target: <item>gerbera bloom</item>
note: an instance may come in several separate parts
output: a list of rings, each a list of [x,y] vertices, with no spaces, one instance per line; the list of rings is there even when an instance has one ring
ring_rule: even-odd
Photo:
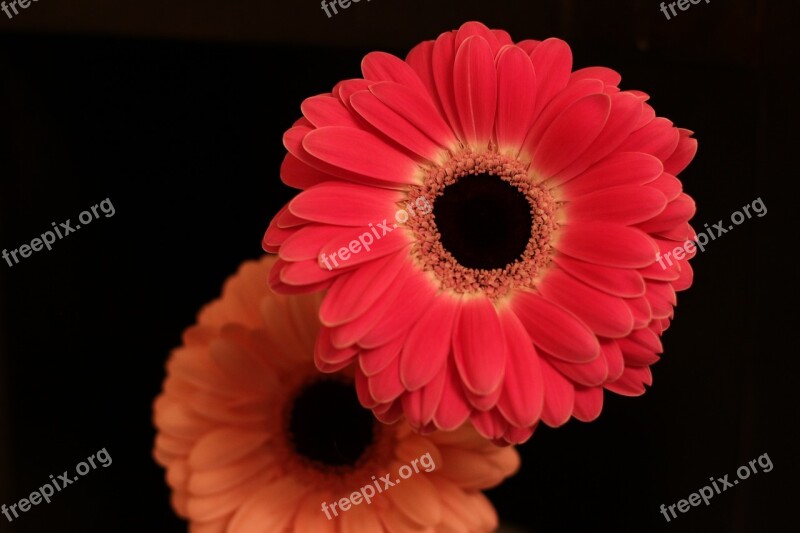
[[[479,489],[495,485],[518,469],[519,457],[514,449],[493,447],[468,426],[456,432],[419,436],[405,423],[389,426],[378,423],[369,411],[360,406],[352,382],[352,373],[322,374],[315,369],[312,354],[318,323],[319,298],[312,296],[283,297],[270,292],[265,280],[275,259],[266,258],[259,262],[247,262],[226,284],[222,297],[203,309],[196,324],[185,331],[182,346],[171,355],[162,394],[154,402],[154,418],[158,431],[153,455],[165,469],[175,511],[190,522],[190,531],[197,533],[319,532],[384,531],[489,532],[498,526],[494,509]],[[389,473],[394,481],[399,472],[404,481],[375,494],[370,505],[362,500],[345,511],[331,508],[336,502]],[[421,466],[415,474],[401,468],[415,462]]]
[[[512,41],[507,33],[472,22],[415,47],[404,60],[382,52],[367,54],[362,63],[363,78],[340,82],[330,93],[309,98],[302,103],[303,116],[283,137],[288,151],[280,172],[285,184],[303,190],[276,215],[264,237],[264,250],[280,254],[270,282],[276,291],[290,293],[327,290],[319,313],[324,326],[315,352],[319,369],[333,372],[357,361],[356,378],[363,404],[387,421],[403,414],[420,431],[456,428],[468,418],[487,439],[517,443],[528,439],[539,421],[558,427],[572,416],[586,422],[599,416],[604,388],[623,395],[640,395],[651,382],[650,368],[662,351],[660,337],[672,317],[676,291],[688,288],[693,278],[687,255],[678,260],[657,262],[660,253],[696,236],[688,222],[696,209],[677,178],[696,153],[696,141],[665,118],[657,117],[644,92],[619,90],[620,75],[604,66],[573,70],[569,46],[559,39]]]

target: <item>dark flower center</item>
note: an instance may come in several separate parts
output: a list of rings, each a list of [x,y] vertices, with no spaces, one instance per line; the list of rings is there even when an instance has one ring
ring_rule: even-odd
[[[296,452],[313,462],[328,466],[354,466],[365,453],[374,441],[376,428],[375,420],[371,412],[360,405],[354,388],[350,383],[333,379],[323,379],[310,384],[299,393],[292,406],[289,415],[289,431]]]
[[[465,175],[444,189],[443,194],[435,199],[433,207],[434,220],[440,234],[443,247],[464,267],[488,270],[505,267],[521,258],[532,235],[532,223],[531,206],[526,197],[518,188],[494,175],[484,173]]]

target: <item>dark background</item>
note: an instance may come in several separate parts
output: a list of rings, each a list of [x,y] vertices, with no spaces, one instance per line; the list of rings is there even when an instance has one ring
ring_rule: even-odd
[[[709,226],[760,197],[769,210],[713,242],[694,261],[695,285],[680,296],[674,324],[664,337],[666,355],[654,368],[655,386],[640,399],[608,395],[601,419],[588,425],[573,421],[558,430],[540,429],[521,449],[523,470],[490,495],[503,522],[526,532],[616,531],[783,532],[796,525],[798,388],[796,223],[798,193],[796,107],[797,11],[791,2],[748,0],[701,2],[667,22],[655,1],[362,1],[328,20],[316,0],[282,2],[140,1],[118,5],[87,1],[58,3],[41,0],[10,21],[0,12],[0,248],[13,249],[108,197],[117,211],[12,267],[0,261],[0,503],[11,504],[103,447],[114,460],[8,525],[0,514],[0,531],[33,532],[186,531],[171,510],[162,471],[151,459],[150,403],[160,389],[165,358],[201,305],[219,294],[220,284],[245,259],[261,256],[260,239],[270,218],[292,193],[278,181],[283,133],[299,115],[299,103],[307,96],[327,91],[340,79],[359,76],[360,57],[377,48],[403,56],[415,44],[473,19],[510,31],[515,40],[561,36],[572,45],[576,67],[604,64],[623,73],[622,88],[648,91],[658,114],[696,132],[700,152],[681,178],[698,205],[695,227]],[[667,524],[658,509],[679,500],[763,453],[768,453],[775,470],[753,477]]]

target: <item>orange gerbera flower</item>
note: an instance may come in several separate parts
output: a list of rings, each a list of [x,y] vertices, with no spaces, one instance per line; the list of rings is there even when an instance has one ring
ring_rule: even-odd
[[[405,422],[385,426],[359,405],[351,373],[321,374],[315,370],[312,354],[318,331],[319,296],[279,296],[269,291],[266,281],[274,259],[248,262],[227,282],[222,297],[203,309],[196,324],[185,331],[182,346],[171,354],[162,393],[154,403],[154,417],[158,432],[153,456],[167,470],[166,479],[173,491],[172,504],[178,514],[190,521],[190,531],[206,533],[398,531],[485,532],[497,527],[495,511],[480,490],[497,484],[517,470],[520,461],[514,448],[497,448],[466,426],[452,433],[415,434]]]

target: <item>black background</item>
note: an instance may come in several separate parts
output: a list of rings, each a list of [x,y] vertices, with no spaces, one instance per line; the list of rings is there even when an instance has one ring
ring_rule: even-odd
[[[201,305],[217,295],[222,282],[245,259],[261,256],[260,241],[269,219],[293,193],[279,181],[283,133],[298,116],[303,98],[329,90],[338,80],[358,76],[361,56],[377,48],[403,56],[415,43],[474,19],[510,31],[515,40],[556,36],[569,40],[577,67],[604,64],[623,73],[622,88],[648,91],[658,114],[696,132],[699,154],[680,178],[698,205],[695,228],[713,224],[760,197],[769,210],[713,242],[694,260],[695,286],[680,295],[675,321],[664,337],[664,359],[654,367],[654,387],[640,399],[607,395],[602,417],[591,425],[573,421],[558,430],[542,428],[520,450],[524,463],[519,475],[489,493],[504,523],[535,533],[586,530],[780,532],[796,528],[798,387],[796,224],[798,193],[796,109],[797,14],[791,3],[750,0],[701,2],[668,22],[654,1],[434,2],[362,1],[328,20],[315,0],[270,3],[140,2],[105,7],[89,1],[59,4],[44,0],[9,21],[0,13],[0,248],[13,249],[108,197],[117,211],[12,267],[0,261],[0,503],[13,504],[49,479],[104,447],[114,464],[94,472],[9,525],[0,515],[0,531],[31,532],[185,531],[185,525],[172,514],[162,470],[152,461],[151,402],[160,389],[165,358]],[[658,508],[678,501],[763,453],[768,453],[775,470],[755,476],[667,524]]]

